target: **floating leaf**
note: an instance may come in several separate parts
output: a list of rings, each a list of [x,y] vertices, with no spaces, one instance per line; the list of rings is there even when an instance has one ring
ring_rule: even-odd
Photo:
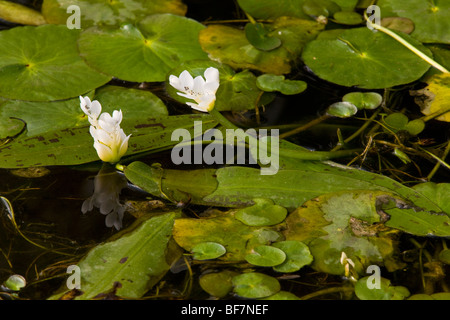
[[[169,95],[176,100],[183,103],[192,101],[193,100],[182,97],[177,94],[178,91],[170,85],[169,80],[170,75],[174,75],[178,77],[182,71],[187,70],[193,77],[200,76],[204,77],[204,71],[210,67],[216,67],[219,71],[219,77],[220,85],[216,93],[216,98],[215,107],[220,111],[238,111],[254,109],[262,92],[256,85],[256,76],[247,70],[237,73],[230,67],[210,60],[195,60],[185,62],[173,69],[167,74],[166,83],[166,89]]]
[[[26,123],[26,136],[30,137],[61,129],[68,129],[80,127],[85,127],[88,123],[87,119],[80,107],[80,99],[77,97],[72,99],[59,101],[45,102],[33,102],[12,100],[4,103],[0,110],[0,137],[9,136],[13,135],[16,129],[15,127],[11,127],[10,122],[11,117],[20,119]],[[159,117],[168,115],[168,111],[164,104],[160,99],[150,92],[136,89],[131,89],[115,86],[105,86],[96,91],[95,96],[91,95],[91,99],[98,100],[102,106],[102,112],[107,112],[111,114],[114,110],[121,109],[124,115],[122,125],[130,126],[135,122],[150,117]]]
[[[60,129],[31,136],[20,137],[7,144],[0,147],[0,168],[18,168],[38,166],[61,165],[74,165],[100,160],[93,146],[93,139],[89,132],[89,123],[82,127]],[[151,150],[172,146],[177,143],[171,139],[173,129],[184,128],[193,133],[195,120],[202,121],[205,130],[218,124],[208,115],[183,115],[154,118],[150,116],[129,122],[124,119],[122,127],[127,134],[132,134],[126,156]]]
[[[36,27],[28,26],[14,28],[0,32],[0,96],[10,99],[37,101],[46,101],[66,99],[79,96],[108,82],[112,78],[98,72],[87,65],[79,56],[76,42],[79,35],[79,30],[70,30],[65,26],[44,25]]]
[[[280,291],[281,287],[277,279],[261,273],[252,272],[250,273],[246,273],[235,276],[231,279],[234,287],[234,292],[238,295],[242,297],[251,299],[268,297]]]
[[[207,57],[198,44],[198,33],[205,26],[194,20],[171,14],[156,14],[146,17],[135,26],[130,24],[125,25],[119,28],[113,27],[92,27],[82,32],[78,41],[80,54],[91,66],[105,73],[126,81],[145,82],[165,81],[167,72],[184,61],[195,59],[203,59]]]
[[[83,29],[94,25],[119,25],[125,23],[134,23],[149,15],[159,13],[171,13],[179,15],[184,15],[187,10],[186,5],[180,0],[117,0],[113,1],[95,0],[44,0],[42,7],[42,11],[48,23],[65,25],[67,20],[70,15],[67,11],[67,8],[72,5],[78,6],[80,11],[80,25]]]
[[[302,6],[303,12],[314,19],[320,16],[329,17],[329,16],[333,16],[334,13],[339,11],[340,9],[341,8],[332,1],[328,0],[305,0]]]
[[[415,119],[413,120],[408,122],[404,129],[410,133],[412,135],[417,135],[421,133],[425,128],[426,124],[425,123],[422,119]]]
[[[337,23],[347,25],[357,25],[362,24],[364,20],[363,19],[361,15],[353,11],[339,11],[334,14],[333,17],[336,21]]]
[[[381,105],[383,99],[381,95],[375,92],[350,92],[343,96],[342,100],[345,102],[349,102],[356,106],[359,110],[365,109],[369,109],[370,110],[375,109],[379,106]]]
[[[410,19],[414,22],[415,28],[411,35],[421,42],[428,43],[450,43],[450,36],[448,32],[450,28],[450,21],[447,13],[450,11],[450,3],[447,1],[433,1],[411,0],[406,2],[399,0],[380,0],[376,2],[380,9],[383,18],[393,15]]]
[[[265,51],[269,51],[279,47],[281,45],[281,41],[279,38],[269,35],[270,29],[266,28],[264,24],[260,23],[247,23],[245,27],[245,34],[248,41],[257,49]]]
[[[174,219],[180,216],[180,211],[174,211],[155,216],[139,219],[131,226],[118,235],[112,240],[96,246],[77,264],[81,272],[81,282],[82,294],[75,298],[84,300],[99,297],[115,287],[117,288],[115,294],[120,297],[124,297],[134,299],[139,298],[161,279],[170,268],[170,264],[178,259],[181,255],[181,251],[171,243],[171,236]],[[62,293],[57,293],[49,299],[58,299]],[[119,282],[120,286],[114,285]]]
[[[250,226],[265,226],[274,225],[282,222],[286,217],[287,213],[287,209],[283,207],[278,205],[274,205],[273,201],[269,199],[254,199],[253,201],[255,204],[251,206],[240,209],[239,208],[235,214],[235,218],[244,223]]]
[[[278,18],[283,16],[287,16],[301,18],[308,18],[308,15],[305,14],[302,9],[302,5],[305,0],[238,0],[238,3],[241,8],[252,16],[259,19],[273,19]]]
[[[286,255],[283,250],[281,250],[275,247],[265,245],[261,245],[254,248],[250,253],[245,256],[245,260],[250,263],[254,265],[265,267],[269,267],[278,265],[284,262],[286,258]]]
[[[9,1],[0,1],[0,19],[5,20],[9,22],[20,24],[31,25],[42,25],[47,23],[41,13],[33,9],[21,4]]]
[[[270,244],[272,242],[280,240],[281,235],[276,230],[276,228],[264,227],[251,227],[244,224],[235,219],[229,212],[227,215],[208,218],[198,219],[187,218],[181,219],[176,219],[173,232],[174,238],[178,245],[188,251],[192,251],[194,247],[201,243],[208,242],[214,242],[223,245],[226,249],[226,254],[220,257],[219,260],[230,261],[244,261],[246,255],[252,251],[257,246]]]
[[[421,119],[417,119],[410,121],[407,116],[402,113],[396,112],[398,113],[393,113],[384,118],[384,122],[389,130],[393,131],[395,134],[399,131],[404,130],[408,131],[412,135],[416,135],[423,131],[425,127],[425,122]]]
[[[256,80],[256,84],[259,89],[269,92],[278,91],[286,95],[291,95],[298,94],[306,90],[307,86],[306,82],[298,80],[287,80],[284,76],[271,74],[264,74],[259,76],[258,76]]]
[[[287,241],[282,241],[273,243],[272,246],[281,249],[286,255],[286,260],[281,264],[273,267],[274,271],[286,273],[295,272],[299,270],[304,266],[308,265],[314,260],[307,245],[302,242],[294,240]]]
[[[398,42],[382,32],[374,32],[364,27],[342,31],[335,39],[316,39],[307,44],[303,52],[302,57],[308,67],[321,78],[340,85],[349,87],[356,86],[362,88],[373,89],[390,87],[410,83],[418,79],[430,68],[428,64]],[[431,51],[407,35],[400,35],[427,55],[431,56]]]
[[[232,271],[228,270],[224,270],[224,271],[212,273],[204,274],[200,276],[199,283],[203,290],[215,297],[221,298],[226,296],[233,288],[232,279],[235,276],[239,274],[239,273]]]
[[[358,108],[353,104],[349,102],[336,102],[329,106],[327,110],[327,114],[333,116],[343,118],[347,118],[352,116],[356,114],[358,110]]]
[[[411,94],[415,96],[415,101],[421,108],[422,113],[430,117],[434,117],[438,120],[450,122],[450,73],[443,73],[431,76],[427,81],[428,86],[423,89],[412,91]]]
[[[380,277],[380,288],[376,288],[368,285],[367,283],[371,281],[370,277],[365,277],[360,279],[359,279],[355,286],[355,293],[357,297],[361,300],[403,300],[409,296],[410,294],[409,290],[405,287],[401,286],[391,286],[390,280]]]
[[[278,75],[291,72],[291,64],[297,61],[305,44],[309,41],[315,38],[318,33],[324,28],[324,25],[316,22],[287,17],[277,18],[272,24],[266,26],[272,30],[266,35],[279,38],[283,42],[281,46],[270,51],[257,50],[247,39],[244,31],[240,29],[228,26],[216,24],[210,25],[200,32],[199,40],[203,50],[209,54],[212,59],[219,61],[236,69],[254,69],[266,73],[270,73]]]
[[[202,242],[192,247],[191,252],[193,254],[193,258],[196,260],[206,260],[218,258],[226,253],[226,251],[225,247],[218,243],[214,242]]]

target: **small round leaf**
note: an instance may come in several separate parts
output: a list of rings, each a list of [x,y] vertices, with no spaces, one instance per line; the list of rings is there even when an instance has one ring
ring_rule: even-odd
[[[366,109],[376,109],[377,107],[381,105],[383,99],[381,95],[375,92],[351,92],[343,96],[342,100],[345,102],[349,102],[355,105],[359,110]]]
[[[425,122],[421,119],[414,119],[416,120],[409,121],[407,125],[405,126],[405,130],[406,130],[412,135],[417,135],[421,133],[425,128]]]
[[[254,265],[265,267],[269,267],[278,265],[284,262],[286,258],[286,254],[280,249],[271,246],[261,245],[262,246],[255,247],[250,254],[245,255],[245,260],[250,263]]]
[[[272,74],[264,74],[257,77],[256,84],[258,88],[267,92],[279,91],[283,94],[287,95],[291,95],[298,94],[304,91],[307,87],[306,82],[298,80],[286,80],[284,76],[280,76]]]
[[[273,267],[274,271],[282,272],[286,273],[293,272],[300,270],[303,266],[308,265],[314,260],[307,245],[302,242],[293,240],[286,241],[276,242],[271,245],[282,250],[286,255],[286,260],[281,264]]]
[[[278,48],[282,43],[280,39],[276,37],[268,35],[270,31],[264,24],[260,23],[247,23],[244,30],[248,41],[257,49],[265,51],[269,51]]]
[[[347,118],[352,116],[356,114],[358,110],[358,108],[353,104],[349,102],[338,102],[333,104],[328,108],[327,113],[332,116],[343,118]]]
[[[215,297],[219,297],[220,298],[225,296],[233,289],[232,278],[239,273],[228,270],[224,270],[226,271],[205,274],[200,277],[199,283],[203,290]]]
[[[389,129],[395,132],[402,130],[404,130],[409,121],[408,117],[402,113],[393,113],[387,116],[384,120],[385,123]]]
[[[256,298],[264,298],[272,295],[280,291],[281,287],[277,279],[267,275],[260,273],[253,272],[251,273],[246,273],[236,276],[232,278],[232,282],[234,287],[234,292],[241,297],[253,299]]]
[[[346,25],[358,25],[362,23],[363,19],[361,15],[353,11],[340,11],[335,13],[333,17],[336,21],[338,23]]]
[[[17,275],[12,275],[5,281],[4,286],[10,290],[15,291],[19,291],[24,287],[26,286],[26,281],[24,277],[16,274]]]
[[[226,253],[226,250],[224,246],[218,243],[214,242],[203,242],[196,245],[192,248],[191,253],[193,254],[193,258],[197,260],[206,260],[218,258]]]

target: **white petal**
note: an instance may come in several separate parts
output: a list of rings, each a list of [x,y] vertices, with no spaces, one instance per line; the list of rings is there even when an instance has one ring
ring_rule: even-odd
[[[183,88],[184,89],[179,91],[186,91],[186,88],[191,89],[193,88],[194,84],[194,80],[193,78],[187,70],[184,70],[180,75],[179,77],[180,83]]]
[[[203,94],[204,90],[204,86],[206,82],[205,81],[202,76],[198,76],[193,80],[193,84],[192,91],[199,94]]]
[[[122,112],[121,110],[118,111],[116,110],[113,111],[112,119],[118,126],[121,122],[123,117]]]
[[[204,107],[198,106],[200,105],[193,103],[187,102],[185,103],[193,109],[203,112],[207,112],[207,109]]]
[[[207,82],[204,86],[204,92],[207,94],[215,94],[219,86],[219,83],[217,82]]]
[[[213,67],[210,67],[205,70],[204,75],[207,83],[214,82],[216,82],[218,85],[219,83],[219,70]]]
[[[189,99],[195,100],[196,98],[196,97],[190,94],[180,93],[182,92],[177,92],[178,95]]]
[[[182,86],[179,78],[173,75],[170,75],[169,78],[169,82],[171,86],[180,91],[185,91],[184,87]]]
[[[91,114],[96,118],[100,115],[102,108],[100,103],[96,100],[93,100],[90,107]]]
[[[96,142],[94,142],[94,146],[100,159],[105,162],[110,162],[112,158],[113,160],[113,155],[111,149],[108,147],[100,143]]]

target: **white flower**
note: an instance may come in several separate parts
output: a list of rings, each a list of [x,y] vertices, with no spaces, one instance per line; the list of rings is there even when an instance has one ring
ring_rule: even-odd
[[[90,124],[90,133],[94,139],[94,146],[100,159],[105,162],[115,163],[119,161],[122,156],[126,153],[128,146],[128,142],[130,135],[126,136],[124,132],[120,127],[120,124],[122,120],[122,112],[115,110],[112,116],[108,113],[105,112],[101,114],[101,105],[97,100],[92,101],[87,97],[80,97],[80,106],[84,113],[88,116]]]
[[[355,269],[355,263],[350,259],[349,259],[345,253],[346,252],[342,252],[341,255],[340,259],[340,263],[344,266],[345,274],[344,272],[345,276],[351,280],[356,281],[356,278],[352,275],[351,274],[351,268]]]
[[[210,67],[205,70],[204,75],[205,79],[201,76],[193,78],[187,70],[182,72],[179,77],[172,75],[169,78],[170,85],[182,92],[177,92],[177,94],[183,97],[194,100],[197,103],[187,102],[185,103],[198,111],[206,112],[210,111],[214,106],[216,98],[215,94],[219,86],[219,70],[213,67]]]

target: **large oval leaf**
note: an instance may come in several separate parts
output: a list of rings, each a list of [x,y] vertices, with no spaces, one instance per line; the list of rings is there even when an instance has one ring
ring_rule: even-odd
[[[170,268],[169,264],[177,260],[181,255],[180,249],[175,246],[169,246],[174,219],[180,216],[180,212],[174,211],[150,218],[146,217],[135,222],[133,226],[114,236],[114,240],[94,247],[78,264],[80,270],[82,294],[75,298],[85,300],[108,294],[112,289],[116,288],[115,295],[133,299],[139,298],[163,276]],[[50,299],[58,299],[62,294],[54,294]]]
[[[355,86],[368,89],[385,88],[410,83],[419,79],[431,66],[398,42],[382,32],[374,32],[364,27],[344,31],[332,39],[317,39],[307,44],[303,52],[302,57],[309,68],[318,76],[328,81],[344,86]],[[431,56],[431,51],[407,35],[401,36],[414,45],[427,55]]]
[[[148,81],[152,82],[165,80],[167,72],[184,61],[195,59],[206,59],[207,55],[202,50],[198,42],[198,32],[205,27],[194,20],[171,14],[156,14],[147,17],[135,26],[130,23],[119,28],[111,27],[92,27],[82,32],[78,42],[81,56],[92,66],[101,71],[123,80],[138,82]]]
[[[119,25],[126,22],[136,22],[148,15],[158,13],[171,13],[181,15],[186,14],[186,7],[181,0],[116,0],[112,1],[98,0],[44,0],[42,7],[42,12],[48,23],[57,24],[65,24],[70,14],[67,13],[67,8],[73,5],[78,6],[80,10],[80,28],[86,28],[95,25]]]
[[[66,99],[83,94],[108,82],[111,78],[89,67],[79,56],[76,42],[79,35],[79,30],[69,30],[66,26],[45,25],[37,27],[18,27],[0,32],[0,96],[11,99],[38,101],[45,101]]]

